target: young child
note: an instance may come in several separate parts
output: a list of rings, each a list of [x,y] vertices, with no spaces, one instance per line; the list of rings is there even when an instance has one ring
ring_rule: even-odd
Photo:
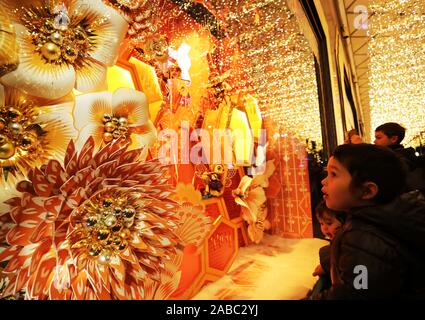
[[[341,211],[337,211],[327,208],[324,199],[316,206],[315,213],[317,218],[320,224],[321,230],[323,234],[328,240],[332,241],[338,231],[342,226],[345,220],[345,213]],[[328,245],[323,247],[319,250],[320,262],[313,273],[313,276],[330,276],[330,245]]]
[[[324,198],[327,207],[333,210],[341,210],[347,212],[346,221],[334,238],[331,245],[331,263],[330,270],[332,282],[330,289],[324,291],[313,298],[320,299],[377,299],[404,298],[425,299],[425,223],[425,201],[421,200],[419,192],[411,192],[401,196],[405,175],[399,159],[392,150],[375,145],[363,144],[338,146],[328,163],[328,176],[322,181]]]
[[[406,172],[406,182],[405,191],[420,190],[425,196],[425,165],[421,163],[421,160],[415,154],[415,149],[411,147],[405,148],[401,143],[405,136],[406,129],[397,123],[390,122],[378,126],[375,130],[375,144],[387,147],[393,150],[401,160]]]
[[[341,228],[344,223],[346,214],[341,211],[337,211],[327,208],[324,199],[315,207],[315,214],[320,224],[321,232],[328,240],[332,241],[337,233]],[[318,276],[319,278],[312,290],[307,293],[306,299],[310,300],[317,294],[326,289],[329,289],[331,285],[330,270],[330,245],[327,245],[319,249],[319,254],[320,262],[313,272],[313,276]]]

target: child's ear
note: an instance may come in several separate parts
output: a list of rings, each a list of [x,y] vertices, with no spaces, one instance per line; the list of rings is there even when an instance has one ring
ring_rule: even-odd
[[[392,144],[396,144],[398,141],[398,136],[394,135],[395,136],[391,136],[390,140]]]
[[[364,200],[370,200],[374,198],[377,194],[379,190],[378,186],[373,182],[365,182],[363,185],[361,198]]]

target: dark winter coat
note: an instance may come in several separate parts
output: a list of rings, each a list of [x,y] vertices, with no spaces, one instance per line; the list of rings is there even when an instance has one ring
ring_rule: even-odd
[[[410,192],[398,198],[387,205],[363,207],[352,210],[348,213],[347,220],[332,242],[331,251],[331,272],[332,284],[331,288],[315,298],[324,299],[425,299],[425,200],[419,192]],[[367,270],[367,289],[356,289],[354,283],[356,278],[359,274],[354,273],[354,268],[359,265],[365,266]]]
[[[425,165],[423,162],[424,157],[416,157],[414,148],[405,148],[399,144],[389,146],[399,157],[406,172],[406,186],[404,190],[406,192],[416,190],[420,190],[425,196]]]

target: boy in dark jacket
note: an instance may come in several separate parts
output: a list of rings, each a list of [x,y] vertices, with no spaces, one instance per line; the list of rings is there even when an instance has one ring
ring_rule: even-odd
[[[331,275],[332,287],[314,298],[321,299],[379,299],[402,298],[425,299],[425,202],[419,192],[413,192],[400,196],[405,180],[405,175],[398,157],[390,149],[367,144],[358,145],[342,145],[336,149],[328,164],[328,176],[322,181],[324,198],[328,207],[334,210],[342,210],[347,212],[346,222],[334,239],[331,246]]]
[[[389,122],[378,126],[375,130],[375,144],[390,148],[398,155],[406,172],[406,185],[404,191],[406,192],[415,190],[419,190],[425,194],[425,167],[415,154],[415,151],[412,147],[406,148],[401,144],[405,136],[406,129],[397,123]]]

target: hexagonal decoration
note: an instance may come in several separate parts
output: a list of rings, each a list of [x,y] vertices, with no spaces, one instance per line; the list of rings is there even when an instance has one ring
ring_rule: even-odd
[[[241,207],[236,203],[234,198],[232,194],[232,191],[238,187],[241,180],[244,174],[242,166],[238,168],[230,169],[229,170],[230,173],[230,170],[235,170],[234,174],[233,175],[229,175],[227,176],[231,176],[230,181],[230,185],[225,188],[223,196],[222,196],[225,203],[229,218],[231,220],[239,218],[241,213]]]
[[[228,214],[225,205],[224,200],[220,197],[215,197],[207,199],[203,200],[203,201],[205,205],[205,211],[207,216],[210,216],[213,222],[216,222],[219,217],[222,217],[228,219]]]
[[[215,274],[224,275],[230,267],[237,254],[238,250],[237,226],[231,222],[224,219],[222,219],[215,227],[206,244],[207,252],[207,271]]]

